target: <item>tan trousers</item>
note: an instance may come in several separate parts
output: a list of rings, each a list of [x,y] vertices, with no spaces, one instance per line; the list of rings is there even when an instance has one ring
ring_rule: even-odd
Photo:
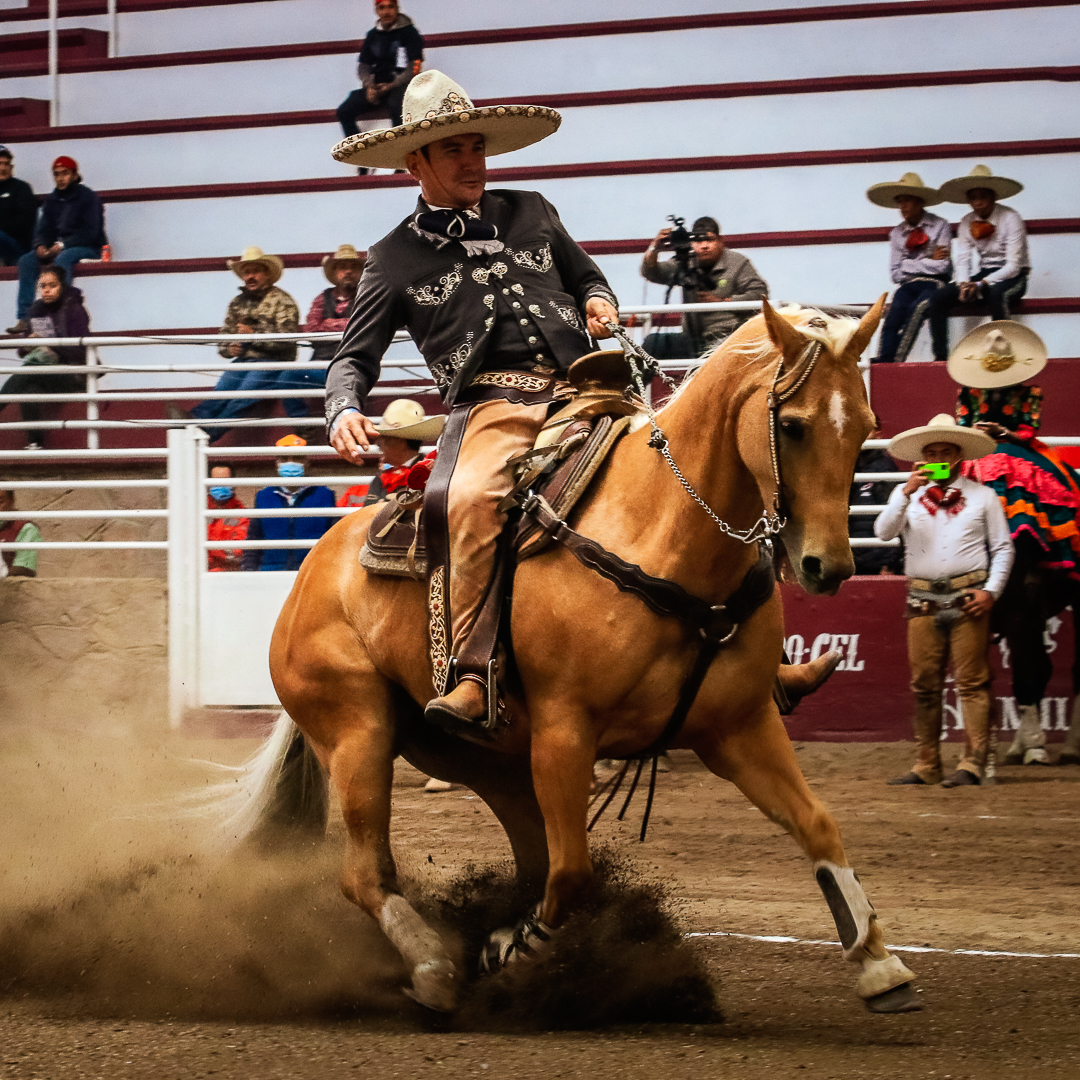
[[[990,619],[988,614],[974,619],[962,617],[943,630],[936,627],[932,615],[908,619],[908,651],[912,676],[911,685],[917,704],[914,728],[917,756],[913,771],[928,783],[938,783],[943,777],[940,751],[942,724],[942,700],[946,674],[951,659],[956,689],[965,728],[965,749],[958,767],[982,777],[988,752],[991,699],[990,690],[991,676],[988,656]]]
[[[493,568],[496,544],[507,516],[498,512],[497,505],[514,485],[514,477],[506,459],[531,449],[548,415],[548,404],[521,405],[502,400],[493,400],[476,405],[470,414],[448,490],[448,522],[450,562],[449,593],[451,656],[459,656],[477,617]]]

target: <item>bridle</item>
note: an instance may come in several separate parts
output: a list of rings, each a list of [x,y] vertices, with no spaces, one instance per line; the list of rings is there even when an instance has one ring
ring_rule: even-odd
[[[743,530],[736,529],[720,518],[684,476],[670,453],[668,439],[658,424],[644,385],[644,375],[646,371],[662,380],[669,390],[675,391],[676,383],[661,370],[658,361],[633,341],[615,321],[608,320],[605,325],[620,343],[630,366],[634,384],[645,406],[651,430],[648,444],[662,455],[676,478],[691,498],[697,503],[724,534],[747,545],[777,535],[786,527],[788,520],[784,507],[777,433],[780,408],[798,393],[812,373],[824,346],[820,341],[810,341],[798,364],[792,371],[786,371],[783,351],[776,367],[767,399],[770,460],[774,478],[774,492],[771,512],[766,509],[752,526]],[[794,382],[782,392],[778,389],[780,382],[793,371],[799,373]],[[824,325],[822,320],[816,318],[810,321],[811,326]]]

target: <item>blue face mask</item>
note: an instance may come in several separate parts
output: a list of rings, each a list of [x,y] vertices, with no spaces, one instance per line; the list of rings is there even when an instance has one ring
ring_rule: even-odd
[[[234,492],[234,488],[227,486],[214,486],[209,489],[211,495],[215,500],[223,502],[230,500],[233,496]]]
[[[282,477],[294,478],[303,476],[306,468],[302,462],[290,461],[278,463],[277,468],[278,475]]]

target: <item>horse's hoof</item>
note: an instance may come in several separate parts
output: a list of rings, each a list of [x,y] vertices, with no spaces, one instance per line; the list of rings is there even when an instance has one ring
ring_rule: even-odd
[[[1059,765],[1080,765],[1080,751],[1068,750],[1064,750],[1059,753],[1058,762]]]
[[[1034,747],[1025,751],[1023,758],[1023,765],[1049,765],[1051,764],[1049,755],[1045,748],[1039,747]]]
[[[406,995],[424,1007],[438,1012],[449,1013],[455,1009],[457,1002],[457,972],[454,964],[447,958],[428,960],[418,965],[412,972],[412,989],[405,991]]]
[[[532,913],[512,928],[500,928],[490,934],[481,951],[479,963],[481,973],[494,974],[520,958],[533,958],[548,945],[554,931],[539,919],[540,904]]]
[[[911,983],[905,983],[879,994],[863,1000],[868,1010],[874,1013],[885,1014],[892,1014],[919,1011],[924,1007],[912,987]]]

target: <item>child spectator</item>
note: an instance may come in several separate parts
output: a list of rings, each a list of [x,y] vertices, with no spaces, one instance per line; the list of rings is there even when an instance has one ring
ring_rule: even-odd
[[[64,337],[82,337],[89,333],[90,319],[80,290],[66,283],[66,273],[60,265],[51,265],[42,270],[38,283],[40,296],[28,310],[27,336],[47,338]],[[35,368],[56,365],[85,365],[86,349],[80,346],[42,346],[37,348],[19,350],[24,359],[23,370],[13,375],[4,383],[0,393],[33,395],[53,393],[78,393],[86,388],[82,377],[70,374],[44,375],[34,372]],[[39,402],[20,403],[22,420],[32,423],[42,418],[43,405]],[[34,450],[43,448],[46,437],[44,430],[28,430],[26,449]]]
[[[251,517],[248,531],[248,540],[278,540],[319,539],[335,521],[330,517],[303,517]],[[331,488],[319,485],[296,486],[288,483],[261,489],[255,498],[255,509],[315,507],[332,507],[336,504]],[[243,570],[297,570],[306,556],[308,549],[246,549],[242,564]],[[305,461],[299,457],[290,456],[279,458],[276,463],[278,474],[287,481],[300,479],[305,473]],[[306,440],[295,435],[288,435],[276,442],[279,447],[307,446]]]
[[[36,577],[38,551],[34,550],[5,551],[0,552],[0,577],[10,576],[17,577]],[[35,523],[25,520],[0,519],[0,543],[40,543],[44,538]],[[0,491],[0,513],[15,513],[15,491]]]
[[[6,146],[0,146],[0,265],[15,265],[18,259],[30,250],[38,209],[37,200],[29,184],[13,176],[13,155]]]
[[[223,510],[229,509],[244,510],[244,505],[235,495],[235,488],[223,482],[232,478],[231,467],[222,465],[212,467],[210,476],[220,482],[208,489],[208,509]],[[245,517],[211,518],[208,522],[208,541],[235,542],[247,539],[249,519]],[[238,571],[242,567],[243,549],[211,549],[208,553],[208,570],[212,572],[219,571]]]
[[[104,210],[99,196],[83,184],[76,160],[61,155],[53,162],[52,171],[56,188],[44,200],[32,241],[32,250],[18,259],[19,281],[17,300],[17,321],[8,333],[25,334],[29,329],[27,317],[34,300],[37,280],[45,265],[54,265],[64,271],[66,281],[72,278],[74,264],[83,259],[100,259],[102,246],[107,242],[104,227]]]

